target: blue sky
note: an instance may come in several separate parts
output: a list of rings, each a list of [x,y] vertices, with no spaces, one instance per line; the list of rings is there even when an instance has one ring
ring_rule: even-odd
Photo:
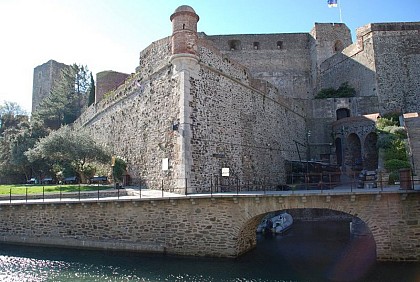
[[[169,17],[179,5],[191,5],[200,17],[197,29],[209,35],[220,34],[240,34],[309,32],[316,22],[340,22],[339,8],[327,8],[327,0],[231,0],[87,0],[0,0],[0,63],[0,102],[5,100],[17,102],[29,112],[31,107],[33,68],[52,59],[67,64],[76,63],[86,65],[94,74],[104,70],[112,70],[129,73],[133,72],[138,64],[139,52],[152,42],[171,34],[171,25]],[[391,0],[339,0],[343,22],[347,24],[354,37],[356,28],[372,22],[420,21],[420,0],[407,0],[403,1]]]

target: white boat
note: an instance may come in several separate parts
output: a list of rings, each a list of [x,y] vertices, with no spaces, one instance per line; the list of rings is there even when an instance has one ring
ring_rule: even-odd
[[[289,214],[287,213],[283,213],[279,215],[274,217],[271,219],[273,223],[272,232],[277,234],[281,234],[290,229],[293,223],[293,217]]]
[[[266,216],[257,227],[257,233],[263,233],[270,232],[270,231],[275,234],[280,234],[286,231],[290,228],[293,223],[293,219],[291,215],[285,212],[285,213],[280,214],[273,217],[274,216]]]

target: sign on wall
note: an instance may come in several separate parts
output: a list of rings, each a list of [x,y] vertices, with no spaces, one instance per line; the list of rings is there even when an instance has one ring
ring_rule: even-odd
[[[222,168],[222,176],[227,176],[228,178],[229,174],[229,168]]]
[[[169,159],[167,158],[163,158],[162,161],[162,169],[163,171],[167,171],[169,168]]]

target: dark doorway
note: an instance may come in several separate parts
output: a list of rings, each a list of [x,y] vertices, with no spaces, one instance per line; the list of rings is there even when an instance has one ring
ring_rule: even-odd
[[[346,108],[339,108],[341,109],[337,109],[336,112],[337,120],[339,120],[345,118],[350,117],[350,110]]]

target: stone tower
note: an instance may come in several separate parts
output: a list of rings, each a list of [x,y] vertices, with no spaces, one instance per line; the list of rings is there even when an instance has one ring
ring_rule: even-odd
[[[45,63],[34,68],[33,82],[32,105],[32,113],[36,111],[38,106],[42,100],[50,94],[56,82],[61,79],[61,71],[65,68],[70,67],[62,63],[57,62],[53,60],[49,60],[49,61]]]
[[[312,81],[316,84],[312,86],[314,87],[316,92],[317,82],[319,79],[319,72],[322,62],[338,53],[341,53],[344,49],[352,44],[351,33],[349,29],[345,24],[341,23],[315,23],[314,28],[310,32],[311,38],[310,51],[311,49],[312,72]]]
[[[179,104],[178,124],[177,147],[176,160],[174,160],[175,168],[178,174],[179,183],[176,185],[179,187],[190,187],[190,182],[185,186],[184,179],[190,180],[192,161],[191,142],[192,134],[190,125],[192,124],[191,115],[192,117],[192,110],[190,105],[191,97],[191,86],[190,84],[191,78],[198,78],[199,66],[199,60],[197,43],[198,39],[197,28],[197,24],[199,17],[190,6],[183,5],[177,8],[170,18],[173,29],[171,41],[172,46],[171,50],[172,52],[170,60],[173,67],[173,77],[180,81],[179,89],[175,91],[179,93]]]
[[[104,95],[109,92],[118,88],[129,76],[128,74],[112,71],[103,71],[96,74],[96,84],[95,103],[96,103],[100,102],[103,98]]]
[[[197,55],[197,23],[199,20],[199,16],[195,13],[194,9],[189,6],[184,5],[177,8],[170,18],[172,25],[173,30],[172,35],[172,54],[188,54]]]

